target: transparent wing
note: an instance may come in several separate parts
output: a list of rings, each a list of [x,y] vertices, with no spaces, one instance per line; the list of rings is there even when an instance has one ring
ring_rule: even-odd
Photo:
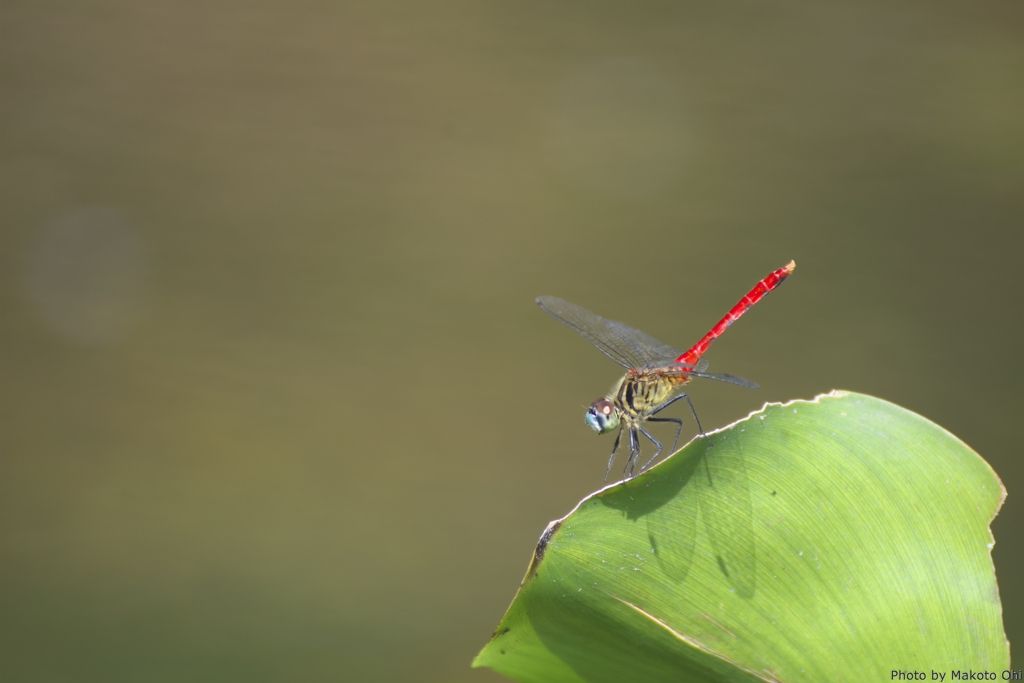
[[[740,377],[722,373],[708,373],[696,371],[686,373],[691,376],[715,380],[753,389],[759,388],[758,384]],[[696,364],[699,368],[700,363]]]
[[[712,373],[706,372],[710,362],[705,358],[700,358],[693,366],[680,362],[672,362],[661,365],[667,373],[676,373],[693,377],[697,377],[715,380],[753,389],[759,388],[759,385],[753,382],[737,376],[723,373]]]
[[[681,355],[682,351],[666,344],[636,329],[619,322],[606,319],[586,309],[560,298],[543,296],[536,299],[537,305],[548,314],[577,332],[608,357],[625,368],[638,368],[673,363],[675,358]]]

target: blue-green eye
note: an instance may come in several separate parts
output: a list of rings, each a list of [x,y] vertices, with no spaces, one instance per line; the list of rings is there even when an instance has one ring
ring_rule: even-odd
[[[587,410],[585,414],[585,420],[592,429],[599,434],[607,433],[616,429],[619,423],[619,417],[617,412],[613,403],[603,397],[594,401]]]

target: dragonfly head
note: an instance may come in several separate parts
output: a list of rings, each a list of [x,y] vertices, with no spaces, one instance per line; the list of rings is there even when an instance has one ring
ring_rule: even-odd
[[[614,405],[612,402],[605,398],[599,398],[590,405],[585,414],[585,420],[592,429],[599,434],[603,434],[613,431],[618,428],[619,422],[619,417]]]

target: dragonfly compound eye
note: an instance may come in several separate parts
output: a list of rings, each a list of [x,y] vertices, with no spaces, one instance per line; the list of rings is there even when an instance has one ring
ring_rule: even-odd
[[[590,427],[599,434],[603,434],[617,429],[619,422],[619,418],[617,412],[613,403],[603,397],[594,401],[587,410],[585,414],[585,420]]]

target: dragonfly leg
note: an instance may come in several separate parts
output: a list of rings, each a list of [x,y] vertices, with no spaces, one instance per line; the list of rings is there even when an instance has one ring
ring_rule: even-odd
[[[664,409],[676,401],[685,399],[691,410],[698,428],[699,434],[705,438],[710,446],[714,445],[709,436],[703,430],[696,412],[691,400],[686,393],[682,393],[657,406],[651,413],[652,415],[657,413]]]
[[[652,417],[647,419],[650,422],[673,422],[677,424],[677,429],[670,452],[670,454],[675,452],[676,447],[683,424],[682,418],[660,418]]]
[[[632,477],[632,471],[635,466],[635,462],[638,458],[640,451],[639,439],[635,427],[629,427],[629,436],[630,454],[623,471],[624,480]]]
[[[655,444],[656,450],[653,456],[640,468],[640,472],[642,472],[659,456],[663,449],[662,444],[640,426],[639,428],[640,432]]]
[[[611,465],[615,457],[617,450],[619,446],[622,432],[622,426],[616,436],[616,437],[606,469],[606,472],[602,481],[606,482],[608,474],[609,474]]]

